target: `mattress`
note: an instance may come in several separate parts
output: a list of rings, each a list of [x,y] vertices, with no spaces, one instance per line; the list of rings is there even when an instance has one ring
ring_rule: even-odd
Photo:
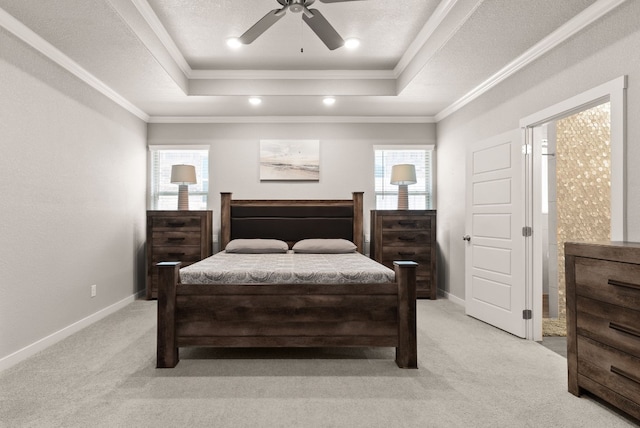
[[[299,283],[345,284],[354,283],[386,283],[395,281],[395,275],[394,271],[359,253],[333,254],[303,254],[290,252],[277,254],[241,254],[221,252],[180,270],[180,279],[183,284],[237,284],[270,283],[292,284]]]

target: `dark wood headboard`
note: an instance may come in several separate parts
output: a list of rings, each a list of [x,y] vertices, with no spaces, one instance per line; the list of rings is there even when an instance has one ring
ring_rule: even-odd
[[[279,239],[288,242],[290,247],[298,240],[312,238],[342,238],[354,242],[359,252],[363,253],[363,192],[353,192],[353,200],[233,200],[230,193],[221,193],[221,235],[220,250],[224,249],[230,240],[243,238],[248,239],[254,238]]]

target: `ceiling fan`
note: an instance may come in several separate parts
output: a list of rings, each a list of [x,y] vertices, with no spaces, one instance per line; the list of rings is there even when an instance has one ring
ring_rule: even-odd
[[[283,8],[273,10],[268,13],[237,39],[241,44],[250,44],[286,14],[287,10],[293,13],[301,13],[304,21],[324,43],[331,51],[342,46],[346,43],[321,13],[316,9],[308,9],[316,0],[276,0]],[[363,1],[361,0],[318,0],[322,3],[333,3],[353,1]]]

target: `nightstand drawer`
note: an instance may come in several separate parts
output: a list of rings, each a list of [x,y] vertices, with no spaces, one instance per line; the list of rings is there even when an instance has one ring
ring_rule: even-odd
[[[201,242],[201,234],[197,231],[160,231],[154,230],[152,233],[152,246],[181,246],[185,245],[189,246],[199,246]]]
[[[575,261],[576,269],[575,279],[577,294],[628,308],[636,308],[640,306],[640,265],[588,258],[576,257]]]
[[[625,397],[631,401],[640,404],[640,359],[601,344],[584,337],[578,336],[577,344],[579,349],[578,364],[578,373],[593,380]]]
[[[424,264],[430,262],[430,253],[426,247],[411,247],[407,246],[403,247],[398,247],[391,246],[387,247],[384,247],[382,251],[382,257],[383,263],[391,262],[399,260],[408,260]]]
[[[169,216],[159,216],[153,217],[152,224],[153,229],[163,229],[200,230],[202,218],[199,216],[192,216],[184,215],[179,217]]]
[[[577,329],[578,333],[640,358],[640,326],[638,322],[640,318],[640,312],[579,296],[577,300]]]
[[[400,231],[394,230],[392,231],[385,231],[382,238],[383,246],[404,246],[429,245],[431,240],[431,235],[430,231],[419,230],[421,231],[414,230]]]
[[[198,246],[167,246],[156,248],[152,257],[152,263],[155,264],[162,261],[169,261],[194,262],[202,259],[201,252],[201,248]]]
[[[399,216],[385,215],[382,219],[382,229],[386,232],[392,230],[408,230],[412,231],[419,230],[431,230],[431,222],[429,218],[419,218],[407,216]]]

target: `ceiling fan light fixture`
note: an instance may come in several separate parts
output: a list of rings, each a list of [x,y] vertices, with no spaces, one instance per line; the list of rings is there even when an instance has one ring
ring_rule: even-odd
[[[347,38],[349,39],[345,39],[344,47],[348,49],[355,49],[359,47],[360,45],[360,40],[356,38]]]
[[[262,99],[260,97],[254,96],[249,98],[249,103],[254,106],[257,106],[261,104],[262,103]]]
[[[242,42],[236,37],[229,37],[231,38],[227,38],[226,41],[227,46],[233,49],[237,49],[241,47],[242,46]]]
[[[328,96],[323,98],[323,102],[326,106],[330,106],[334,105],[336,101],[335,97],[331,96]]]

